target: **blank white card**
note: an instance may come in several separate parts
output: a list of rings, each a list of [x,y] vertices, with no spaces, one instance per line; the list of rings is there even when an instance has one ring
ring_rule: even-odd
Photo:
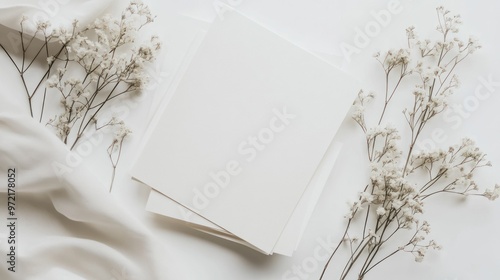
[[[272,251],[296,206],[351,105],[358,86],[356,81],[341,71],[236,12],[225,13],[225,19],[213,24],[190,64],[176,91],[146,145],[132,172],[134,178],[141,181],[219,226],[267,253]]]

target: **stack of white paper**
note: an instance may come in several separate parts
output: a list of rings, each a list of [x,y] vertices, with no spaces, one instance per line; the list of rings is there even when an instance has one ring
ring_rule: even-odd
[[[186,222],[194,228],[223,238],[244,244],[266,254],[278,253],[290,256],[296,248],[308,220],[324,186],[340,147],[331,143],[334,135],[350,107],[358,87],[357,82],[339,70],[236,12],[225,13],[225,20],[213,23],[192,59],[167,106],[150,136],[132,172],[133,178],[153,188],[147,206],[148,210]]]

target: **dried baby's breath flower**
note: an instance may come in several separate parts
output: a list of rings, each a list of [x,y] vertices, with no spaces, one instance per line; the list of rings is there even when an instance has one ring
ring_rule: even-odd
[[[493,200],[491,201],[498,199],[500,196],[500,185],[497,184],[493,189],[489,189],[485,190],[485,191],[483,195],[490,200]]]
[[[52,28],[50,21],[40,21],[36,23],[36,29],[30,39],[24,32],[24,22],[28,19],[23,16],[21,26],[22,62],[17,62],[2,45],[2,48],[18,71],[26,91],[31,116],[37,118],[40,122],[44,121],[45,106],[51,102],[62,105],[60,113],[48,120],[48,124],[54,128],[56,134],[73,150],[84,136],[106,127],[118,127],[112,146],[111,151],[121,151],[121,144],[130,131],[124,125],[113,120],[98,125],[96,120],[105,121],[98,115],[103,113],[115,99],[133,96],[143,90],[149,81],[148,76],[145,72],[145,66],[154,60],[162,45],[157,35],[143,42],[136,42],[138,33],[144,26],[155,20],[148,6],[141,1],[132,0],[119,17],[107,15],[97,18],[89,26],[80,27],[79,22],[75,19],[69,27],[63,26]],[[31,65],[40,58],[46,61],[46,71],[35,88],[30,90],[26,81]],[[35,112],[33,106],[38,103],[42,104],[40,111]],[[41,44],[36,43],[35,37],[42,37]],[[117,162],[112,160],[115,169]],[[31,53],[37,54],[30,58]]]
[[[474,179],[475,171],[479,168],[491,165],[486,156],[476,145],[472,139],[464,138],[458,144],[442,149],[418,150],[416,145],[429,123],[449,106],[448,99],[458,88],[460,84],[458,78],[454,73],[461,62],[480,48],[480,44],[472,36],[465,42],[457,37],[451,38],[451,34],[458,33],[462,23],[460,15],[453,15],[443,7],[438,7],[438,32],[442,34],[440,40],[421,39],[416,34],[413,26],[406,29],[408,48],[396,48],[383,53],[378,52],[374,56],[382,67],[385,79],[385,87],[382,112],[375,122],[367,116],[366,107],[375,95],[361,89],[354,104],[352,117],[365,134],[367,156],[370,169],[369,182],[354,202],[349,203],[348,213],[345,217],[348,221],[345,232],[339,243],[349,241],[349,257],[340,271],[339,279],[346,279],[357,266],[356,279],[364,279],[367,273],[387,259],[400,252],[411,253],[417,262],[423,261],[429,249],[438,250],[442,248],[434,240],[426,241],[432,226],[426,221],[421,222],[420,217],[424,212],[426,203],[439,195],[482,196],[492,201],[500,197],[500,185],[482,192]],[[384,117],[391,102],[396,94],[403,94],[402,85],[413,82],[408,93],[413,99],[413,103],[402,110],[406,127],[404,130],[393,123],[386,122]],[[401,132],[410,131],[406,138],[409,143],[401,143]],[[322,279],[328,266],[338,250],[335,250],[323,270]],[[351,235],[359,236],[359,241],[354,245],[351,241]],[[406,235],[408,242],[403,244],[391,244],[402,240]],[[400,237],[393,240],[394,235]]]

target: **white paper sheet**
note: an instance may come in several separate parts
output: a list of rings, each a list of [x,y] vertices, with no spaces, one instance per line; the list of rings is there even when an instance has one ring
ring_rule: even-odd
[[[169,104],[132,172],[133,177],[152,187],[212,222],[267,253],[271,253],[350,106],[358,87],[354,79],[311,54],[299,48],[236,12],[228,13],[224,21],[216,21],[209,31]]]
[[[297,247],[306,228],[315,206],[322,192],[343,144],[336,142],[332,142],[302,197],[280,237],[272,253],[291,256]],[[234,236],[229,237],[230,233],[197,214],[182,206],[156,190],[152,189],[146,206],[146,210],[181,221],[190,226],[198,230],[254,248],[251,245]]]

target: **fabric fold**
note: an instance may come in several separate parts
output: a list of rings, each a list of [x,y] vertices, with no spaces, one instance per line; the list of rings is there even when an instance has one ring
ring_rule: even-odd
[[[54,26],[70,26],[73,20],[77,19],[83,27],[84,26],[94,21],[96,17],[102,14],[111,4],[117,5],[127,2],[123,0],[50,0],[45,1],[35,0],[23,0],[19,1],[11,0],[4,0],[0,5],[0,24],[15,30],[19,30],[21,17],[24,15],[29,19],[26,23],[26,32],[31,33],[35,30],[36,23],[42,21],[49,21]]]
[[[29,117],[0,114],[0,171],[3,182],[0,189],[1,213],[7,212],[7,169],[15,169],[16,179],[15,195],[16,199],[16,251],[16,273],[8,271],[5,262],[1,262],[0,279],[78,279],[121,279],[125,280],[140,279],[169,279],[169,271],[165,271],[165,258],[159,259],[161,245],[135,216],[128,212],[106,189],[91,171],[85,167],[85,163],[72,167],[72,171],[60,176],[54,169],[54,163],[64,163],[71,151],[47,129]],[[4,256],[8,253],[7,234],[1,234],[0,253]],[[69,278],[64,275],[78,275]],[[165,256],[164,249],[160,255]],[[2,214],[3,220],[7,218]]]

